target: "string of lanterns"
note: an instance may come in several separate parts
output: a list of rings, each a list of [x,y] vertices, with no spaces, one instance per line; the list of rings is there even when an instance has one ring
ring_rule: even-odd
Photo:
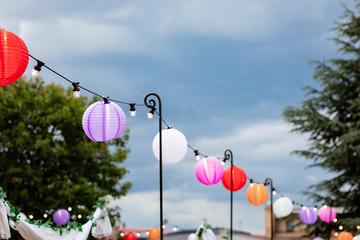
[[[82,122],[83,129],[85,133],[92,141],[101,142],[110,141],[121,136],[126,127],[126,116],[123,110],[117,103],[125,104],[129,106],[130,114],[132,117],[136,116],[136,106],[143,106],[148,107],[147,105],[127,102],[111,99],[81,86],[79,82],[74,82],[55,71],[49,67],[43,62],[29,54],[25,44],[17,35],[0,28],[0,86],[8,85],[20,78],[25,71],[30,57],[37,62],[31,74],[35,77],[39,76],[42,66],[69,82],[73,87],[73,96],[76,98],[81,97],[80,88],[103,99],[92,104],[87,108],[83,115]],[[221,181],[225,188],[231,191],[237,191],[243,188],[247,181],[247,175],[243,169],[235,166],[230,167],[224,171],[223,166],[228,159],[208,156],[202,153],[197,149],[189,145],[185,136],[179,131],[169,126],[164,119],[160,119],[166,124],[167,128],[162,130],[163,163],[170,164],[174,164],[180,161],[185,157],[188,148],[194,151],[195,159],[198,161],[195,167],[195,175],[199,182],[205,185],[215,185]],[[336,217],[336,211],[331,207],[324,205],[317,211],[315,207],[303,206],[299,212],[299,219],[306,224],[312,224],[316,222],[318,217],[323,221],[327,223],[333,222]],[[269,191],[265,184],[259,183],[255,183],[250,179],[250,185],[246,192],[246,196],[249,202],[256,206],[264,204],[269,198]],[[292,213],[295,202],[282,195],[274,204],[273,209],[276,217],[284,217]],[[61,223],[70,217],[65,209],[60,209],[54,213],[54,220],[60,225],[65,223]],[[152,145],[154,155],[159,160],[159,132],[154,138]],[[155,107],[151,107],[147,115],[149,119],[153,118],[154,114],[158,114]],[[271,189],[271,194],[276,194],[275,189]],[[133,240],[130,234],[127,240]],[[344,234],[344,240],[349,236]]]

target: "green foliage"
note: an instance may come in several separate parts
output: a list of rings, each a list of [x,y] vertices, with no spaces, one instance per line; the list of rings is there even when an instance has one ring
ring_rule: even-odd
[[[343,208],[339,216],[342,225],[355,227],[360,223],[358,219],[354,224],[354,219],[360,216],[360,207],[359,203],[360,195],[360,96],[360,18],[359,14],[360,7],[359,3],[355,13],[347,8],[341,22],[337,23],[337,27],[333,29],[338,37],[333,39],[339,46],[339,51],[342,57],[322,62],[314,60],[315,70],[314,78],[320,87],[304,87],[307,99],[298,106],[288,106],[283,113],[284,118],[293,125],[293,131],[304,134],[309,134],[310,147],[305,150],[299,150],[294,153],[313,162],[310,166],[323,168],[327,172],[334,173],[335,177],[310,186],[307,195],[316,202],[323,203],[326,197],[331,197],[331,206]],[[333,224],[334,228],[339,224]],[[352,231],[357,229],[346,229]]]
[[[90,103],[85,96],[78,99],[72,98],[72,88],[65,89],[60,85],[46,84],[39,79],[27,79],[23,77],[11,85],[0,87],[0,184],[7,193],[9,202],[27,215],[32,214],[35,219],[42,219],[45,212],[51,216],[57,209],[72,206],[72,214],[90,215],[93,211],[92,207],[99,197],[110,195],[117,197],[124,196],[132,185],[128,182],[119,182],[128,171],[119,165],[124,161],[129,150],[126,146],[129,137],[127,129],[121,138],[105,143],[94,142],[87,138],[82,128],[82,115]]]

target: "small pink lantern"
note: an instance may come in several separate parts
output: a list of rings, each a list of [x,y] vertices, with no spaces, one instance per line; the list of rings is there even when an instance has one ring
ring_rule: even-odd
[[[323,205],[319,210],[319,218],[324,222],[329,223],[333,221],[336,217],[336,212],[333,208],[326,205]]]
[[[106,98],[104,98],[104,101],[98,101],[89,106],[86,110],[83,115],[82,122],[83,128],[86,134],[92,141],[101,142],[109,141],[118,138],[122,134],[126,127],[126,117],[122,109],[116,104],[110,101]]]
[[[195,174],[197,178],[202,184],[207,185],[213,185],[218,183],[223,177],[224,173],[224,169],[222,165],[220,160],[215,157],[208,157],[201,159],[196,165],[195,170]]]

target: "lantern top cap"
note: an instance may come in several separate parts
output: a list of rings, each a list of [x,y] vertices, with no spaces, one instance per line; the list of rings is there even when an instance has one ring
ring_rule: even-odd
[[[103,99],[105,104],[109,104],[110,103],[109,98],[110,97],[104,97],[103,95]]]

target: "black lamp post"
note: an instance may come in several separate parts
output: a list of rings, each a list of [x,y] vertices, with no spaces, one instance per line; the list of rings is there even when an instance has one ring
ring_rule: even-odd
[[[154,99],[155,97],[158,101],[158,105],[159,125],[159,177],[160,187],[159,185],[160,191],[160,239],[163,240],[163,201],[162,180],[162,118],[161,101],[160,97],[155,93],[150,93],[145,96],[144,101],[145,105],[149,108],[150,108],[150,112],[148,113],[148,117],[152,117],[157,108],[156,107],[156,102]]]
[[[265,180],[265,181],[264,185],[267,186],[265,185],[270,185],[271,190],[270,193],[271,209],[270,209],[271,225],[271,240],[273,240],[274,236],[273,223],[273,192],[274,188],[273,187],[273,183],[271,178],[267,177]]]
[[[234,239],[233,238],[233,155],[231,150],[227,149],[224,153],[224,161],[229,160],[231,164],[231,176],[230,174],[231,182],[230,201],[230,240]]]

